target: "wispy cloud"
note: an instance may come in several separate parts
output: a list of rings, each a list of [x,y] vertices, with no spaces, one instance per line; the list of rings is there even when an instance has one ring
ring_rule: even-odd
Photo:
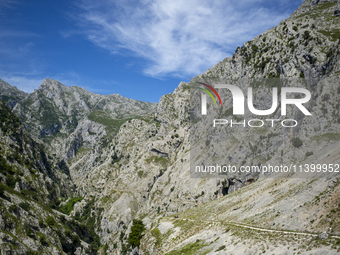
[[[39,87],[45,78],[49,78],[57,80],[61,83],[67,86],[83,86],[83,84],[81,84],[79,76],[76,73],[72,72],[50,76],[43,76],[42,74],[38,74],[33,72],[34,73],[29,74],[25,73],[13,73],[10,75],[3,74],[0,78],[5,81],[9,84],[13,86],[15,86],[19,89],[25,92],[32,93],[35,89],[39,88]],[[0,73],[1,75],[1,70]]]
[[[9,84],[13,86],[15,86],[22,91],[30,93],[34,91],[34,89],[38,88],[41,83],[42,83],[43,79],[44,78],[33,78],[22,76],[4,76],[0,78],[5,81]]]
[[[0,7],[3,8],[11,8],[14,4],[18,4],[18,1],[16,0],[0,0]]]
[[[89,0],[82,0],[78,6],[80,11],[77,15],[77,19],[90,41],[114,54],[132,54],[146,60],[143,72],[147,75],[154,77],[171,76],[182,76],[195,75],[205,70],[224,58],[231,55],[237,46],[252,38],[267,29],[276,25],[283,19],[288,17],[291,11],[283,8],[279,10],[280,3],[286,5],[287,1],[269,0],[217,1],[195,0],[145,0],[141,1],[105,0],[101,1]]]
[[[3,15],[6,9],[11,9],[15,7],[18,3],[18,1],[16,0],[0,0],[0,15]]]

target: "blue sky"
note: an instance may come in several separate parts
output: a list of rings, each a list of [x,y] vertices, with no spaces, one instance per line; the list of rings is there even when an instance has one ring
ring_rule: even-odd
[[[237,47],[268,29],[275,26],[282,20],[286,18],[301,4],[303,0],[241,0],[237,1],[197,0],[103,0],[97,1],[91,0],[59,1],[45,0],[0,0],[0,78],[26,92],[32,92],[46,78],[56,79],[68,86],[77,85],[95,93],[104,94],[118,93],[126,97],[157,103],[162,95],[173,92],[181,81],[189,81],[193,77],[203,72],[225,58],[231,56]]]

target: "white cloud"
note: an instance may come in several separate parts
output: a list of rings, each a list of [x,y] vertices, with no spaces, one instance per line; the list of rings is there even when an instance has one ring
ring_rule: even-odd
[[[30,78],[22,76],[4,76],[0,78],[12,86],[14,86],[23,91],[26,92],[30,93],[34,91],[34,89],[38,88],[44,79],[36,78]]]
[[[77,17],[89,40],[114,54],[124,54],[129,53],[145,59],[144,73],[152,77],[196,75],[200,73],[233,53],[236,47],[267,29],[277,25],[282,19],[287,18],[289,14],[287,9],[283,12],[274,8],[268,9],[262,6],[276,2],[280,4],[278,0],[268,1],[262,0],[252,1],[248,0],[238,1],[172,0],[145,0],[141,1],[105,0],[101,1],[87,0],[82,0],[78,6],[80,10]]]
[[[12,86],[16,86],[19,89],[23,91],[28,93],[32,93],[35,89],[39,88],[39,87],[45,78],[50,78],[58,81],[63,84],[67,86],[78,86],[82,87],[82,85],[79,85],[80,81],[78,76],[76,73],[72,72],[68,72],[68,73],[51,76],[44,77],[41,75],[33,74],[29,76],[23,74],[9,75],[2,75],[0,78]]]

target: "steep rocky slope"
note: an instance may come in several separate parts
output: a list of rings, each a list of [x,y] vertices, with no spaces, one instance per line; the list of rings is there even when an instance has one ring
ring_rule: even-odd
[[[339,92],[339,30],[338,3],[330,1],[305,1],[303,5],[289,18],[276,27],[265,32],[236,50],[233,56],[224,60],[192,80],[191,87],[197,82],[205,81],[210,84],[226,83],[236,79],[285,78],[313,78],[315,82],[306,87],[312,92],[312,101],[306,106],[313,114],[313,118],[302,118],[298,111],[293,110],[288,116],[299,120],[300,124],[297,128],[284,129],[280,127],[255,130],[229,129],[224,138],[227,142],[222,155],[218,155],[219,150],[204,140],[199,140],[190,144],[192,152],[196,148],[202,148],[205,153],[210,151],[214,158],[226,159],[225,162],[240,165],[272,164],[339,163],[340,133],[338,104]],[[167,217],[152,225],[144,238],[141,247],[146,252],[163,254],[255,254],[259,253],[270,254],[311,254],[336,254],[340,251],[338,238],[327,238],[329,227],[333,228],[335,234],[339,234],[339,223],[337,216],[340,210],[339,201],[339,174],[313,175],[308,176],[295,174],[282,175],[278,178],[267,178],[263,176],[254,184],[219,199],[180,213],[178,217]],[[271,105],[268,87],[260,87],[254,98],[256,108],[267,109]],[[221,113],[216,110],[215,116],[210,110],[210,121],[215,118],[231,118],[232,108]],[[222,98],[227,98],[222,105],[232,105],[231,98],[226,96],[225,92],[218,90]],[[234,178],[229,178],[228,187],[218,189],[221,194],[224,189],[235,189],[233,182]],[[203,130],[196,130],[198,137],[207,137]],[[196,178],[189,180],[189,186],[194,190]],[[271,118],[280,119],[279,110]],[[245,120],[254,116],[250,113],[246,113]],[[240,86],[245,95],[247,87]],[[202,188],[205,197],[210,193]],[[242,185],[242,180],[236,179],[236,183]],[[223,180],[215,180],[220,186]],[[301,144],[294,143],[298,138]],[[187,176],[190,169],[187,164]],[[204,179],[208,184],[212,180]],[[290,232],[301,232],[294,235]]]
[[[101,198],[99,205],[106,204],[103,214],[105,218],[101,223],[103,241],[108,243],[110,251],[115,252],[115,242],[121,248],[120,244],[128,234],[133,218],[142,218],[149,232],[142,240],[142,251],[147,254],[164,253],[176,247],[180,250],[196,240],[195,234],[199,235],[204,232],[204,226],[193,227],[165,224],[169,227],[159,234],[156,221],[160,216],[175,215],[195,206],[198,213],[205,207],[199,206],[221,196],[234,184],[229,182],[229,188],[225,187],[227,180],[190,178],[189,167],[189,139],[188,132],[191,127],[189,121],[189,89],[191,84],[181,83],[174,93],[162,97],[153,121],[133,120],[122,126],[116,138],[109,146],[112,150],[103,150],[101,145],[100,158],[104,163],[90,170],[82,183],[84,194],[89,189]],[[339,162],[338,150],[339,142],[338,103],[339,41],[337,37],[339,18],[335,15],[337,4],[332,2],[318,3],[308,1],[296,13],[276,27],[255,38],[238,49],[232,57],[224,60],[197,77],[193,81],[207,81],[213,84],[230,79],[271,77],[308,78],[317,78],[317,84],[312,89],[313,102],[308,107],[319,120],[311,123],[309,128],[285,129],[280,128],[264,130],[262,133],[245,135],[242,131],[230,131],[230,150],[231,162],[239,165],[244,161],[250,165],[256,156],[261,163],[288,163],[292,162],[305,163]],[[256,196],[260,207],[253,207],[249,214],[240,214],[241,218],[225,217],[223,221],[227,219],[249,223],[254,214],[260,216],[253,223],[260,227],[269,228],[274,224],[287,225],[286,230],[314,231],[319,232],[325,231],[331,226],[337,226],[337,221],[332,222],[338,209],[338,202],[321,207],[330,196],[337,202],[338,182],[333,175],[331,180],[326,179],[293,179],[283,176],[284,181],[273,191],[269,189],[278,182],[274,179],[258,180],[269,186],[252,186],[251,193],[269,192],[267,197]],[[318,213],[309,216],[308,221],[301,220],[310,209],[309,199],[315,199],[315,210],[319,209]],[[216,211],[212,209],[220,203],[216,201],[209,209],[202,213],[202,218],[211,217]],[[268,217],[264,222],[260,215],[267,214],[269,209],[280,211],[277,217]],[[251,242],[243,244],[243,248],[235,245],[234,251],[240,248],[240,255],[246,250],[251,250]],[[296,213],[287,209],[295,205],[295,198],[303,201]],[[297,110],[289,113],[306,124],[309,120],[301,119]],[[229,195],[224,198],[228,207],[221,207],[222,212],[228,215]],[[301,139],[302,147],[292,145],[295,137]],[[246,201],[239,204],[240,208],[253,206]],[[275,242],[266,244],[271,249],[266,249],[268,253],[276,246]],[[75,161],[85,165],[86,157],[80,157]],[[235,192],[234,201],[243,200],[242,196]],[[280,190],[288,190],[281,197],[274,194]],[[312,192],[308,191],[313,186],[308,182],[320,185]],[[264,95],[258,94],[253,101],[261,101]],[[301,190],[305,189],[310,193],[306,198]],[[292,241],[291,245],[298,249],[300,244]],[[315,222],[317,225],[308,226],[308,222]],[[204,141],[196,146],[206,146]],[[282,247],[278,250],[282,252],[287,248]],[[211,254],[220,247],[210,250]],[[292,218],[289,224],[284,220]],[[286,199],[291,199],[291,204],[287,203]],[[178,217],[188,217],[185,213]],[[170,242],[165,241],[171,235]],[[219,232],[212,231],[213,236]],[[227,100],[225,105],[232,104]],[[200,250],[204,255],[206,250]],[[159,230],[164,227],[161,223]],[[330,248],[322,247],[325,251]]]
[[[75,191],[75,187],[70,177],[69,170],[65,161],[61,161],[45,153],[44,145],[33,140],[23,128],[19,120],[4,103],[0,102],[0,218],[1,239],[0,248],[2,254],[60,254],[64,252],[70,252],[79,254],[83,251],[94,254],[100,243],[93,242],[96,237],[87,226],[55,210],[60,208],[60,204],[72,197]]]
[[[13,109],[16,105],[16,104],[27,96],[27,93],[21,91],[15,87],[13,87],[4,81],[0,79],[0,100],[2,100],[6,102],[7,106],[8,106]]]
[[[315,82],[308,87],[312,94],[312,101],[306,106],[313,114],[313,118],[302,118],[298,111],[290,110],[289,115],[301,123],[299,127],[286,129],[279,127],[257,131],[235,129],[226,131],[227,147],[224,155],[216,155],[236,165],[266,163],[274,164],[339,163],[340,129],[338,97],[340,93],[338,80],[340,69],[339,30],[340,24],[339,7],[335,1],[315,1],[307,0],[286,20],[238,48],[232,57],[225,59],[204,73],[194,78],[191,83],[180,83],[174,93],[163,96],[157,105],[132,101],[116,96],[100,96],[75,87],[69,88],[51,80],[46,80],[38,90],[17,102],[14,111],[36,138],[43,140],[53,149],[56,158],[66,159],[72,180],[76,186],[76,196],[82,196],[68,211],[75,220],[86,221],[90,217],[94,232],[99,235],[103,250],[110,254],[126,254],[132,250],[141,254],[252,254],[261,253],[268,254],[321,253],[336,254],[340,246],[337,238],[319,239],[318,235],[332,227],[336,236],[340,233],[338,217],[340,200],[338,175],[331,174],[321,177],[298,178],[284,175],[277,179],[260,176],[258,180],[251,184],[236,176],[223,176],[219,178],[190,178],[190,149],[214,150],[206,139],[192,145],[189,134],[196,126],[190,122],[190,90],[198,80],[214,84],[238,79],[285,78],[313,78]],[[146,228],[139,250],[130,246],[129,238],[134,219],[142,220]],[[270,101],[266,99],[270,89],[262,86],[262,91],[253,96],[258,108],[270,106]],[[225,93],[219,90],[224,105],[233,105]],[[229,108],[225,114],[212,116],[233,117]],[[279,107],[272,117],[278,119]],[[204,130],[198,130],[200,135],[205,136]],[[251,118],[252,114],[246,113],[245,118]],[[290,231],[301,232],[294,236]]]

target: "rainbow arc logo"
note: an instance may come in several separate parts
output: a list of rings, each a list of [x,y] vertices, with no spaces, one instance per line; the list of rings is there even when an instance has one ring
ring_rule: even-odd
[[[206,115],[207,113],[207,99],[206,95],[207,94],[211,97],[217,107],[217,105],[216,101],[212,93],[208,90],[209,89],[216,95],[220,102],[221,106],[223,105],[220,97],[216,90],[211,86],[205,83],[199,82],[195,82],[202,85],[206,87],[207,89],[204,88],[198,87],[197,88],[207,93],[205,94],[203,92],[201,95],[202,111],[202,115]]]
[[[197,82],[197,83],[202,85],[210,89],[217,97],[218,98],[221,105],[221,106],[223,105],[220,97],[216,90],[211,86],[207,84],[201,82]],[[213,95],[209,90],[199,87],[196,87],[199,89],[205,92],[211,97],[217,107],[217,105],[216,101]]]

